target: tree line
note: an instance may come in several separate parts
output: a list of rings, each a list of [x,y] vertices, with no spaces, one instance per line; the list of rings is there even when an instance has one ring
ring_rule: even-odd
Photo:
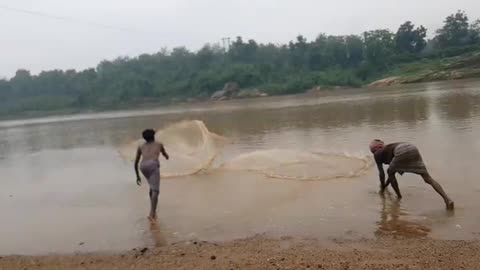
[[[226,48],[216,44],[208,44],[197,51],[191,51],[184,47],[178,47],[171,50],[163,49],[154,54],[145,54],[132,58],[124,57],[102,62],[95,68],[80,71],[72,70],[59,70],[45,71],[33,76],[28,70],[18,70],[13,78],[0,80],[0,115],[12,115],[29,111],[43,111],[97,108],[113,108],[117,105],[150,102],[175,102],[194,98],[198,99],[207,98],[226,83],[232,81],[236,82],[243,88],[258,88],[270,94],[286,94],[303,92],[314,86],[359,86],[380,76],[396,65],[427,59],[439,58],[458,55],[470,51],[480,49],[480,20],[470,20],[465,12],[459,11],[445,18],[442,28],[436,30],[433,39],[427,39],[427,29],[408,21],[401,25],[396,32],[380,29],[365,32],[361,35],[351,35],[339,36],[320,34],[313,40],[309,41],[301,35],[287,44],[259,43],[252,39],[248,40],[238,37]]]

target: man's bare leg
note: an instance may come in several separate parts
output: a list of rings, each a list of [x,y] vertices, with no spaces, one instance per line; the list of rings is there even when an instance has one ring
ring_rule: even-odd
[[[426,173],[421,175],[425,182],[433,187],[436,192],[444,199],[447,209],[452,210],[454,209],[454,203],[448,196],[443,189],[440,184],[433,179],[429,174],[430,173]]]
[[[149,218],[153,220],[157,219],[156,218],[156,214],[158,202],[159,192],[155,190],[151,190],[150,193],[151,206]]]
[[[391,184],[393,188],[396,193],[398,198],[401,199],[402,197],[397,180],[395,176],[396,172],[390,171],[388,171],[388,178],[385,186],[387,187],[390,183]]]
[[[402,197],[399,187],[397,180],[394,175],[392,181],[392,183],[391,184],[393,188],[397,195],[398,199],[401,199]]]

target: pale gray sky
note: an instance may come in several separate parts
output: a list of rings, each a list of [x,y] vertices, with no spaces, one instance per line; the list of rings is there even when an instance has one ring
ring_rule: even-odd
[[[430,34],[442,25],[443,18],[459,9],[466,11],[471,20],[480,18],[480,0],[337,0],[333,1],[315,0],[127,0],[0,0],[0,25],[2,26],[0,44],[0,77],[11,77],[19,67],[30,70],[35,74],[43,70],[95,67],[102,59],[113,59],[119,56],[136,56],[143,53],[153,53],[164,47],[170,48],[183,45],[195,50],[208,42],[220,42],[222,37],[234,37],[240,35],[247,39],[252,38],[260,42],[286,43],[300,33],[310,40],[315,38],[319,33],[336,34],[360,33],[366,30],[381,28],[397,29],[399,25],[407,20],[426,26]],[[64,20],[51,18],[13,11],[4,8],[12,8],[74,19]]]

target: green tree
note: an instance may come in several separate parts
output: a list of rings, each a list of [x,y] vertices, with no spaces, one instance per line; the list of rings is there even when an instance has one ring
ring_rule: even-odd
[[[301,69],[305,67],[307,62],[308,57],[307,52],[308,54],[308,46],[306,38],[301,35],[297,36],[297,37],[295,42],[291,41],[289,44],[290,62],[290,64],[292,67]]]
[[[476,44],[480,43],[480,19],[478,20],[477,20],[470,25],[470,39],[472,44]]]
[[[332,56],[330,64],[331,66],[346,67],[348,64],[348,53],[346,44],[345,39],[345,37],[341,36],[328,36],[326,42],[326,54]]]
[[[394,35],[389,30],[383,29],[371,31],[364,33],[365,51],[366,58],[370,65],[376,66],[377,68],[381,69],[385,68],[389,64],[394,51]]]
[[[352,67],[356,67],[360,65],[364,58],[364,45],[363,41],[360,36],[352,35],[350,35],[345,38],[347,54],[348,64],[348,66]]]
[[[323,70],[329,67],[333,60],[333,55],[329,55],[326,50],[328,41],[328,37],[324,34],[320,34],[309,46],[309,51],[310,49],[308,60],[308,66],[310,70]]]
[[[408,21],[400,26],[395,36],[395,45],[398,52],[405,53],[419,53],[425,48],[427,43],[425,39],[427,34],[427,30],[422,26],[415,28],[415,26],[412,22]]]
[[[436,43],[440,48],[444,48],[458,46],[463,46],[467,45],[471,43],[469,24],[469,19],[465,12],[461,11],[457,11],[457,13],[451,15],[446,18],[444,22],[444,26],[440,29],[437,30]]]

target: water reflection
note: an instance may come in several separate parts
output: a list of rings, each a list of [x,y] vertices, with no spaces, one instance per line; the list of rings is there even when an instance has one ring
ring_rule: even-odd
[[[401,207],[400,201],[396,198],[387,190],[384,195],[380,196],[382,205],[382,208],[380,212],[380,220],[377,224],[378,228],[375,233],[375,235],[380,236],[384,236],[388,235],[392,236],[411,237],[426,237],[430,233],[431,229],[424,225],[410,221],[406,220],[408,214],[404,212]]]
[[[154,246],[157,247],[165,246],[167,243],[167,242],[162,231],[161,232],[160,224],[156,221],[149,221],[150,229],[151,234],[153,242],[154,242]]]
[[[200,115],[200,118],[204,118],[210,128],[224,133],[243,134],[248,134],[257,133],[262,130],[277,131],[284,129],[307,129],[318,128],[327,129],[349,127],[367,126],[390,125],[397,123],[406,123],[412,125],[417,125],[421,121],[428,120],[430,113],[430,97],[422,95],[407,96],[375,99],[373,100],[368,99],[349,103],[345,102],[335,103],[328,103],[316,106],[291,107],[280,109],[259,110],[237,112],[233,114]]]
[[[470,119],[473,115],[478,115],[480,108],[479,106],[480,102],[480,94],[476,91],[471,91],[467,89],[456,89],[439,97],[436,104],[438,112],[442,118],[454,121],[465,121]]]
[[[224,108],[220,111],[199,110],[182,113],[111,119],[93,119],[1,128],[0,133],[0,152],[4,157],[14,153],[29,153],[47,149],[65,149],[106,145],[115,147],[139,136],[140,131],[147,127],[160,128],[177,121],[198,119],[204,121],[211,131],[233,138],[243,138],[256,137],[256,141],[265,135],[278,133],[288,130],[298,130],[306,134],[311,130],[335,131],[339,129],[372,128],[383,128],[407,130],[422,128],[438,119],[445,119],[465,122],[465,125],[471,125],[472,119],[480,114],[480,95],[477,82],[458,82],[454,84],[432,84],[412,86],[408,89],[362,90],[342,96],[339,92],[329,97],[324,95],[316,96],[278,97],[274,101],[285,107],[265,105],[265,108],[250,105],[245,101],[234,101],[224,104],[225,107],[232,106],[231,111]],[[442,125],[439,131],[445,133],[450,129],[459,128],[453,124]],[[263,102],[259,100],[251,103]]]

